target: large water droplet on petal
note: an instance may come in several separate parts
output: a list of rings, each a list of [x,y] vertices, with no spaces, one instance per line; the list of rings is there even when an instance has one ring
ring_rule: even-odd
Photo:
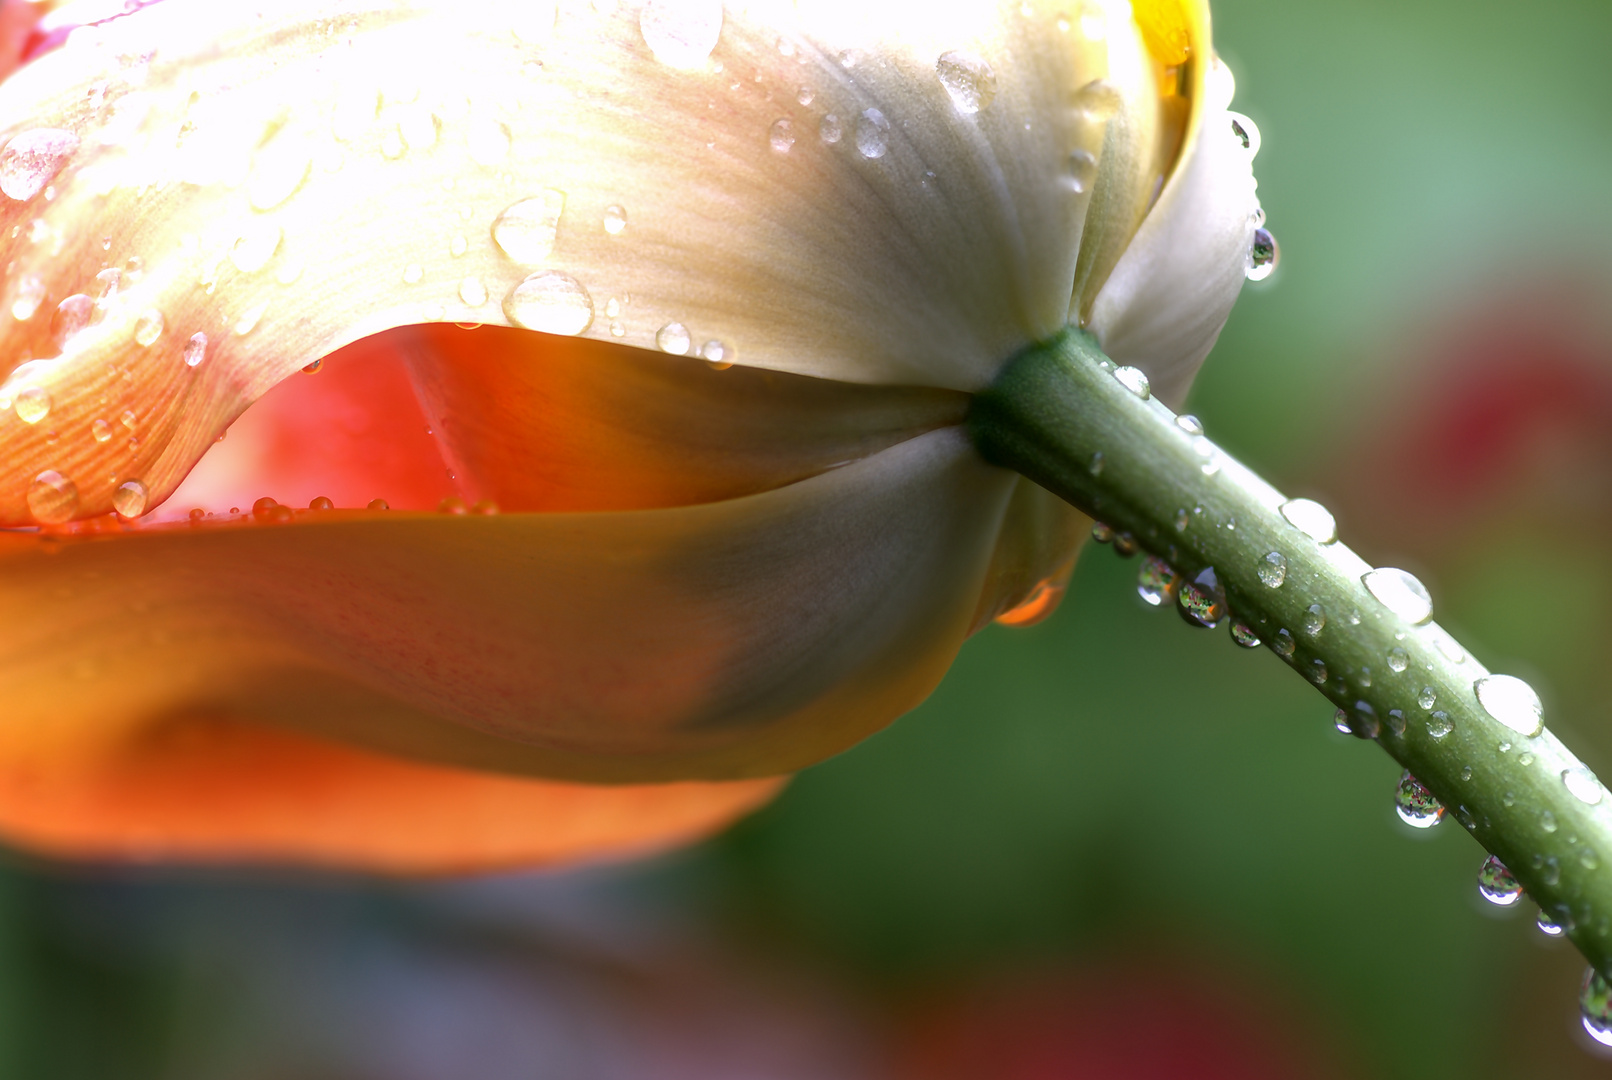
[[[1250,158],[1257,156],[1261,145],[1261,136],[1258,128],[1252,120],[1246,116],[1235,112],[1227,112],[1231,133],[1233,137],[1248,154]]]
[[[1491,854],[1485,861],[1480,869],[1478,880],[1479,891],[1483,898],[1499,906],[1508,906],[1516,902],[1523,894],[1522,886],[1500,860]]]
[[[27,492],[27,503],[36,522],[43,525],[61,524],[71,520],[79,507],[79,493],[74,481],[55,470],[45,470],[36,476]]]
[[[58,348],[64,348],[70,339],[88,327],[94,311],[94,302],[87,294],[79,293],[68,297],[59,304],[52,317],[52,337]]]
[[[554,250],[558,226],[565,204],[565,193],[552,189],[544,189],[538,195],[510,204],[492,224],[492,237],[499,248],[515,263],[522,266],[540,266]],[[607,210],[606,225],[608,231],[610,217]]]
[[[1395,807],[1400,819],[1416,828],[1424,829],[1433,827],[1442,821],[1445,811],[1443,805],[1408,771],[1404,771],[1396,788]]]
[[[819,124],[819,135],[822,142],[828,145],[834,145],[841,141],[843,134],[843,128],[840,120],[835,114],[829,113],[822,118]]]
[[[543,271],[531,275],[514,287],[505,299],[503,305],[506,316],[516,325],[528,329],[569,336],[580,334],[588,328],[594,318],[591,296],[575,278],[557,271]]]
[[[1245,270],[1246,279],[1255,282],[1262,281],[1270,277],[1278,267],[1280,259],[1280,249],[1272,233],[1261,225],[1255,229],[1249,248]]]
[[[888,149],[888,142],[891,125],[882,112],[875,108],[868,108],[858,117],[856,129],[856,144],[859,151],[865,158],[874,159],[883,157]]]
[[[787,153],[795,146],[796,139],[793,122],[786,118],[780,118],[773,123],[769,131],[769,142],[772,149],[779,153]]]
[[[1432,614],[1432,601],[1427,589],[1416,577],[1403,570],[1395,568],[1378,568],[1363,575],[1362,581],[1369,593],[1397,616],[1414,625],[1419,625],[1428,621]]]
[[[48,416],[52,407],[52,400],[48,391],[41,387],[27,387],[17,394],[13,407],[18,417],[28,424],[37,424]]]
[[[704,65],[718,42],[723,23],[723,8],[721,0],[648,0],[641,11],[640,30],[644,39],[658,60],[675,68],[694,69]]]
[[[1111,118],[1119,109],[1123,103],[1123,95],[1119,87],[1105,79],[1097,79],[1084,84],[1075,94],[1074,107],[1090,122],[1103,122]]]
[[[126,519],[138,518],[145,512],[149,496],[146,486],[139,480],[128,480],[119,485],[113,493],[112,500],[114,508],[119,515]]]
[[[24,132],[12,138],[0,152],[0,191],[10,198],[19,201],[31,199],[52,180],[79,146],[79,137],[66,130],[42,128]]]
[[[189,367],[194,368],[200,365],[205,358],[208,345],[208,339],[206,333],[198,332],[189,339],[183,351],[183,361]]]
[[[949,51],[938,58],[936,65],[936,71],[942,85],[959,111],[966,114],[974,114],[987,107],[995,97],[997,84],[995,72],[985,60],[973,54],[959,51]]]
[[[692,345],[692,337],[687,327],[681,323],[673,322],[662,326],[656,335],[656,344],[662,351],[676,355],[687,355]]]
[[[1543,706],[1537,694],[1529,684],[1520,679],[1505,675],[1492,675],[1479,679],[1473,686],[1479,702],[1491,717],[1511,729],[1526,736],[1536,736],[1543,728]]]

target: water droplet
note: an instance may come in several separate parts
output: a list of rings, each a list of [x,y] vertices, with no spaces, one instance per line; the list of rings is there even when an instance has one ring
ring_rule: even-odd
[[[112,427],[105,419],[96,419],[91,426],[92,436],[97,444],[104,444],[112,438]]]
[[[627,213],[621,205],[611,205],[604,211],[603,226],[608,235],[619,235],[624,231],[628,220]]]
[[[1174,518],[1175,529],[1179,532],[1184,532],[1188,529],[1191,517],[1189,513],[1186,509],[1182,508],[1177,511]]]
[[[253,331],[261,320],[268,306],[268,301],[263,301],[245,310],[232,327],[233,333],[239,336],[246,336]]]
[[[1579,857],[1580,864],[1587,870],[1594,870],[1598,869],[1600,864],[1598,853],[1592,848],[1586,847],[1580,850]]]
[[[1499,906],[1508,906],[1514,903],[1522,896],[1523,890],[1521,885],[1500,860],[1491,854],[1485,861],[1480,869],[1478,876],[1479,891],[1483,898]]]
[[[1262,643],[1254,629],[1247,624],[1239,620],[1234,620],[1231,626],[1231,635],[1234,642],[1244,648],[1256,648]]]
[[[777,153],[786,154],[791,150],[796,141],[793,123],[788,119],[778,119],[771,126],[769,130],[769,140],[771,148]]]
[[[79,146],[79,138],[68,130],[41,128],[24,132],[11,139],[0,152],[0,191],[13,200],[24,201],[32,198],[52,180]]]
[[[1395,807],[1400,819],[1415,828],[1426,829],[1437,825],[1444,818],[1445,808],[1409,771],[1404,771],[1396,788]]]
[[[1387,714],[1386,721],[1391,734],[1397,737],[1404,735],[1406,728],[1406,721],[1403,711],[1398,709],[1390,709]]]
[[[1473,776],[1473,768],[1469,765],[1463,767],[1460,774],[1463,781],[1470,781]]]
[[[541,265],[551,254],[555,246],[558,226],[565,204],[565,193],[554,189],[545,189],[535,196],[518,201],[505,208],[494,221],[490,232],[496,245],[515,264],[523,266]]]
[[[1311,500],[1299,498],[1287,501],[1280,508],[1282,515],[1290,524],[1320,544],[1330,544],[1337,540],[1336,524],[1333,515],[1323,506]]]
[[[1395,673],[1403,673],[1409,667],[1409,657],[1404,649],[1396,646],[1387,652],[1387,662],[1390,669]]]
[[[1312,604],[1307,609],[1304,616],[1303,624],[1305,632],[1312,637],[1318,636],[1326,624],[1326,615],[1323,607],[1318,604]]]
[[[1088,466],[1089,473],[1093,476],[1097,476],[1101,475],[1107,462],[1104,455],[1100,450],[1093,453]]]
[[[815,93],[810,87],[802,86],[797,93],[797,100],[800,105],[805,106],[809,106],[814,99]]]
[[[1431,710],[1437,702],[1437,695],[1436,691],[1432,686],[1422,688],[1418,695],[1418,705],[1425,710]]]
[[[1563,927],[1552,920],[1542,908],[1537,915],[1536,924],[1540,931],[1550,937],[1559,937],[1563,932]]]
[[[384,498],[375,498],[367,504],[366,509],[373,511],[385,511],[390,509],[389,504]]]
[[[1363,700],[1357,700],[1349,717],[1348,732],[1365,741],[1376,739],[1380,733],[1380,723],[1375,709],[1370,703]]]
[[[1312,680],[1319,686],[1323,686],[1326,682],[1329,676],[1329,672],[1325,663],[1322,659],[1317,658],[1311,661],[1311,668],[1309,674]]]
[[[1432,713],[1426,722],[1426,727],[1429,735],[1436,740],[1442,739],[1453,731],[1453,725],[1447,713],[1441,710]]]
[[[1478,680],[1473,687],[1479,702],[1490,716],[1514,731],[1526,736],[1536,736],[1543,728],[1543,706],[1536,692],[1523,680],[1508,675],[1493,675]]]
[[[257,220],[248,225],[236,239],[231,248],[229,258],[237,269],[244,273],[254,273],[266,265],[276,252],[283,238],[281,227],[276,222]]]
[[[1114,536],[1113,547],[1116,553],[1124,558],[1132,557],[1140,550],[1139,545],[1132,534],[1125,532],[1119,532]]]
[[[883,157],[888,150],[890,124],[881,111],[875,108],[870,108],[863,111],[857,120],[855,138],[858,150],[866,159],[877,159]]]
[[[458,233],[451,238],[449,247],[450,255],[455,258],[463,256],[466,252],[468,248],[468,242],[466,237],[462,233]]]
[[[714,339],[706,342],[701,348],[700,355],[711,365],[719,369],[724,369],[732,366],[732,353],[723,342]]]
[[[1592,968],[1586,971],[1579,999],[1582,1023],[1589,1036],[1602,1045],[1612,1046],[1612,987]]]
[[[25,321],[33,317],[45,298],[46,290],[43,280],[39,275],[27,275],[18,282],[11,307],[12,317],[18,321]]]
[[[1272,649],[1285,658],[1293,658],[1296,648],[1296,642],[1288,630],[1280,629],[1272,644]]]
[[[957,110],[965,114],[974,114],[989,106],[996,94],[997,82],[995,72],[984,59],[968,52],[950,51],[938,57],[935,72]]]
[[[412,285],[417,284],[423,279],[423,268],[420,264],[414,263],[407,264],[402,273],[402,281],[406,284]]]
[[[1076,149],[1070,153],[1066,161],[1066,173],[1068,186],[1074,193],[1083,194],[1089,190],[1098,170],[1098,161],[1095,155],[1084,149]]]
[[[27,494],[27,503],[35,521],[42,525],[60,524],[71,520],[79,507],[79,492],[73,481],[56,470],[45,470],[37,475],[31,484]]]
[[[143,312],[134,323],[133,340],[142,347],[148,347],[154,344],[163,333],[165,326],[165,321],[161,312],[153,307]]]
[[[1551,857],[1541,859],[1536,855],[1534,864],[1540,872],[1540,879],[1546,886],[1554,886],[1560,881],[1560,867],[1557,858]]]
[[[1181,582],[1181,575],[1163,560],[1153,556],[1148,556],[1140,563],[1137,582],[1138,592],[1142,599],[1150,605],[1158,607],[1172,601]]]
[[[1103,79],[1097,79],[1087,83],[1078,90],[1074,97],[1074,108],[1083,115],[1088,122],[1097,123],[1107,121],[1117,112],[1123,103],[1123,94],[1115,84]]]
[[[208,345],[208,339],[205,333],[198,332],[189,339],[183,351],[183,361],[189,367],[194,368],[201,364],[205,357]]]
[[[1334,727],[1342,734],[1351,734],[1352,730],[1350,724],[1348,715],[1345,710],[1341,708],[1336,708],[1334,715]]]
[[[680,323],[675,322],[666,324],[656,334],[656,344],[662,351],[676,355],[687,355],[692,345],[692,337],[687,327]]]
[[[309,504],[309,509],[315,511],[324,511],[334,509],[334,502],[326,496],[318,496],[311,500]]]
[[[58,348],[64,348],[70,339],[85,329],[89,324],[94,311],[94,302],[87,294],[79,293],[65,298],[57,307],[52,317],[52,337]]]
[[[1227,604],[1225,592],[1213,567],[1207,567],[1190,581],[1181,584],[1178,595],[1178,611],[1189,625],[1212,629],[1227,616]]]
[[[1599,780],[1587,768],[1580,766],[1564,770],[1561,774],[1562,780],[1568,791],[1576,798],[1588,805],[1597,805],[1604,797],[1604,789]]]
[[[37,424],[48,416],[53,404],[50,395],[44,388],[35,386],[24,389],[17,395],[13,406],[17,416],[26,424]]]
[[[1429,620],[1432,614],[1432,603],[1429,593],[1419,580],[1407,572],[1396,568],[1378,568],[1363,575],[1362,581],[1369,593],[1397,616],[1414,625],[1419,625]]]
[[[1250,118],[1238,113],[1232,112],[1228,114],[1232,136],[1249,154],[1250,158],[1257,156],[1261,143],[1261,136],[1258,128]]]
[[[1247,257],[1245,275],[1248,280],[1258,282],[1269,278],[1277,269],[1280,258],[1280,249],[1272,233],[1264,227],[1258,227],[1254,231]]]
[[[114,491],[112,501],[114,508],[121,517],[132,520],[145,513],[148,500],[148,492],[144,484],[138,480],[130,480],[122,483]]]
[[[721,0],[648,0],[642,9],[639,24],[644,40],[659,61],[675,68],[689,70],[704,66],[718,42],[723,24],[723,6]]]
[[[1256,566],[1257,573],[1262,583],[1271,588],[1280,588],[1285,580],[1287,572],[1287,562],[1283,553],[1272,551],[1267,553],[1263,560]]]
[[[1150,383],[1146,374],[1137,368],[1129,366],[1121,366],[1114,369],[1112,375],[1118,382],[1133,394],[1144,401],[1149,399],[1151,395]]]
[[[1175,422],[1177,427],[1191,436],[1203,436],[1205,430],[1200,420],[1195,416],[1188,414],[1177,415]]]
[[[1370,667],[1363,666],[1358,677],[1359,685],[1363,688],[1370,688],[1372,685],[1372,677]]]
[[[830,113],[825,115],[819,123],[819,135],[822,142],[829,145],[837,144],[843,138],[843,130],[841,122],[835,114]]]
[[[1214,476],[1219,472],[1222,466],[1218,450],[1210,440],[1204,437],[1197,437],[1192,440],[1193,449],[1203,460],[1200,468],[1204,476]],[[1228,527],[1235,528],[1234,518]]]
[[[1547,833],[1554,833],[1557,829],[1557,821],[1552,811],[1547,809],[1540,812],[1540,825],[1542,830]]]
[[[1092,531],[1092,538],[1098,542],[1106,544],[1110,542],[1114,539],[1114,531],[1110,526],[1102,522],[1095,522]]]
[[[462,302],[471,307],[478,307],[487,302],[488,296],[487,289],[478,277],[471,276],[463,279],[457,291]]]
[[[512,289],[503,302],[504,312],[513,324],[524,328],[562,335],[573,336],[584,332],[593,320],[592,298],[575,278],[557,271],[542,271],[530,275]]]

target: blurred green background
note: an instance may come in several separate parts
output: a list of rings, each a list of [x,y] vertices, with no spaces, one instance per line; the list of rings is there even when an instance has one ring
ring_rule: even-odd
[[[1330,706],[1263,650],[1247,653],[1139,603],[1133,565],[1096,546],[1083,557],[1063,610],[1039,627],[979,634],[930,702],[863,746],[800,776],[777,803],[703,848],[635,867],[454,885],[396,885],[349,879],[84,871],[13,861],[0,875],[0,1075],[32,1078],[538,1076],[859,1076],[1565,1078],[1612,1075],[1576,1031],[1577,955],[1535,931],[1526,902],[1502,918],[1475,897],[1480,850],[1453,825],[1414,835],[1390,809],[1397,768],[1381,751],[1333,731]],[[1410,567],[1431,584],[1443,620],[1492,667],[1532,678],[1557,726],[1604,775],[1612,765],[1612,712],[1605,678],[1612,586],[1604,555],[1612,516],[1612,412],[1599,411],[1612,375],[1612,257],[1612,5],[1603,0],[1216,0],[1216,44],[1239,78],[1237,105],[1261,126],[1260,191],[1284,258],[1275,278],[1245,292],[1191,399],[1212,435],[1292,493],[1324,498],[1366,558]],[[967,1073],[969,1052],[997,1065]]]

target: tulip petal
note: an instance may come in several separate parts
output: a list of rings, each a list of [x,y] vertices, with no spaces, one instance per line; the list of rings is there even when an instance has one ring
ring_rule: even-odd
[[[606,343],[495,327],[472,329],[429,325],[400,328],[364,339],[326,358],[316,374],[296,376],[277,385],[232,425],[227,439],[210,450],[156,519],[182,518],[190,508],[248,507],[264,495],[298,507],[321,495],[350,508],[381,497],[394,509],[433,509],[448,495],[469,504],[488,499],[507,512],[644,509],[720,501],[776,488],[858,459],[927,431],[962,423],[969,399],[950,390],[849,384],[742,367],[714,371],[706,362]]]
[[[603,786],[507,777],[405,761],[282,730],[202,714],[187,716],[89,748],[79,745],[65,753],[11,727],[0,739],[5,765],[0,768],[0,836],[37,853],[76,859],[209,863],[250,861],[325,866],[412,875],[477,872],[638,855],[701,838],[769,800],[783,784],[781,780]]]
[[[1234,134],[1227,109],[1232,89],[1229,74],[1219,66],[1211,73],[1200,128],[1186,151],[1187,155],[1097,297],[1088,326],[1115,362],[1139,367],[1149,375],[1154,393],[1171,405],[1179,404],[1199,366],[1212,348],[1243,285],[1259,206],[1252,171],[1252,154]]]
[[[663,510],[477,517],[377,512],[304,512],[297,522],[153,527],[114,537],[65,539],[0,533],[0,673],[16,738],[85,752],[180,714],[202,711],[295,727],[415,758],[518,774],[626,782],[757,776],[793,770],[843,749],[914,706],[934,687],[971,628],[1015,476],[982,464],[960,430],[948,427],[776,491],[725,502]]]
[[[979,388],[1021,345],[1058,330],[1066,314],[1079,251],[1109,251],[1123,240],[1081,241],[1091,191],[1064,182],[1073,151],[1103,155],[1106,110],[1069,107],[1115,56],[1136,69],[1140,38],[1118,3],[1101,40],[1016,5],[824,4],[729,10],[700,23],[697,4],[659,3],[606,15],[586,5],[428,3],[352,5],[333,21],[324,2],[297,0],[259,12],[202,0],[167,0],[75,35],[0,85],[0,111],[19,180],[0,209],[6,277],[3,355],[28,363],[0,391],[0,401],[49,400],[47,415],[0,414],[0,522],[33,523],[25,492],[45,472],[73,481],[79,517],[108,510],[116,484],[133,476],[160,502],[237,414],[281,379],[343,345],[390,326],[424,322],[500,322],[853,382]],[[1117,155],[1099,182],[1121,193],[1102,227],[1130,232],[1153,160],[1148,153]],[[1157,91],[1132,71],[1107,103],[1145,126]],[[139,416],[138,442],[94,443],[83,436],[107,410]]]

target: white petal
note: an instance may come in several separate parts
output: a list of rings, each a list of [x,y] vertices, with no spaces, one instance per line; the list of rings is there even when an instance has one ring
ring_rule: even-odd
[[[1244,282],[1258,203],[1252,171],[1252,155],[1233,134],[1226,106],[1230,89],[1227,78],[1211,78],[1201,126],[1181,165],[1098,296],[1088,325],[1114,362],[1141,368],[1149,375],[1155,395],[1177,405],[1218,336]]]

